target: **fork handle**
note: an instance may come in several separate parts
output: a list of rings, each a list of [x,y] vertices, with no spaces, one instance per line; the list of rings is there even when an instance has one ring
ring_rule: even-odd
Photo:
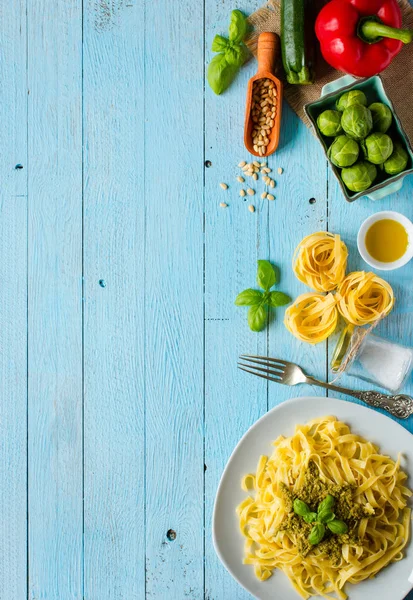
[[[307,377],[306,382],[323,388],[339,392],[356,398],[371,406],[384,409],[396,417],[402,419],[406,419],[413,414],[413,399],[409,396],[404,394],[394,395],[389,395],[374,391],[356,391],[320,381],[312,377]]]

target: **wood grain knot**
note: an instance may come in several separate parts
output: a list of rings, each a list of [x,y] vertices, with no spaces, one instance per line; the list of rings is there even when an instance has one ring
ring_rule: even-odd
[[[167,539],[171,541],[173,541],[175,540],[177,535],[175,531],[173,529],[169,529],[166,535]]]
[[[206,160],[205,163],[204,162],[206,168],[210,168],[212,166],[212,162],[210,160]]]
[[[316,199],[314,198],[310,198],[309,201],[310,204],[314,204],[316,203]]]

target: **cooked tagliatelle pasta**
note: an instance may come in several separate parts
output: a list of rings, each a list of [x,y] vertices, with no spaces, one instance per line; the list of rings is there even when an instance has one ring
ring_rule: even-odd
[[[407,476],[400,468],[400,455],[395,463],[390,457],[380,454],[378,447],[350,431],[347,425],[330,416],[316,419],[304,425],[298,425],[293,436],[276,438],[272,457],[260,456],[256,473],[244,476],[242,488],[250,494],[237,508],[241,532],[246,538],[244,564],[253,565],[257,579],[264,581],[269,578],[275,569],[280,569],[287,575],[298,594],[305,600],[316,594],[327,599],[346,600],[345,583],[356,584],[379,573],[387,564],[403,559],[403,550],[408,542],[410,531],[410,510],[406,504],[412,493],[405,485]],[[309,535],[317,519],[327,523],[325,530],[317,544]],[[334,527],[328,528],[333,519],[340,519],[341,533]],[[333,515],[321,510],[328,499]],[[301,516],[303,506],[309,511],[307,521]]]
[[[387,315],[393,307],[395,300],[392,288],[388,283],[373,273],[369,272],[360,271],[351,273],[346,277],[339,287],[336,297],[338,302],[338,310],[348,323],[359,326],[372,323],[382,317]]]
[[[346,246],[338,234],[334,234],[327,232],[318,232],[304,238],[296,249],[293,258],[293,269],[295,274],[299,280],[311,288],[319,292],[328,292],[334,290],[344,278],[347,264],[348,251]]]
[[[297,338],[302,341],[314,344],[318,343],[324,340],[335,331],[338,319],[338,314],[335,297],[330,293],[326,295],[314,293],[307,293],[298,297],[288,308],[285,313],[284,323],[287,329]]]

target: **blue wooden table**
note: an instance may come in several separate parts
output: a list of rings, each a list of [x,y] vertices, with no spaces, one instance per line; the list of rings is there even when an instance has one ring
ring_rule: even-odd
[[[304,235],[323,229],[340,233],[350,249],[350,269],[365,267],[356,251],[356,232],[363,219],[377,210],[393,208],[412,218],[413,177],[399,193],[375,204],[365,198],[350,206],[344,199],[315,138],[285,105],[280,151],[269,159],[269,167],[285,171],[276,177],[275,202],[261,201],[262,182],[257,182],[253,214],[239,194],[237,163],[249,158],[242,144],[245,87],[256,66],[252,60],[225,94],[217,98],[205,84],[205,67],[213,34],[225,32],[233,4],[227,0],[163,2],[156,0],[16,0],[0,11],[2,48],[1,67],[0,330],[2,402],[0,409],[0,600],[126,600],[142,599],[243,600],[249,597],[222,568],[211,545],[211,514],[218,481],[233,447],[248,427],[268,409],[294,396],[322,391],[274,386],[236,370],[237,356],[243,352],[268,354],[296,361],[317,377],[326,378],[332,343],[304,347],[283,328],[281,309],[267,331],[257,334],[248,330],[245,310],[233,307],[234,297],[243,289],[254,285],[257,258],[270,259],[281,268],[281,289],[295,297],[304,290],[289,268],[293,249]],[[413,345],[412,263],[387,277],[397,293],[397,307],[379,330],[386,336]],[[259,5],[254,0],[239,7],[249,13]],[[222,180],[230,185],[225,193],[218,185]],[[403,423],[412,431],[413,420]]]

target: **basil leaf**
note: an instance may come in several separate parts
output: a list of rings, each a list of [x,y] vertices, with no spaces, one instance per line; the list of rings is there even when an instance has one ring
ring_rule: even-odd
[[[245,16],[241,11],[236,9],[231,12],[230,24],[228,30],[229,34],[229,38],[231,42],[239,43],[242,42],[247,32],[248,24]]]
[[[321,511],[318,511],[318,520],[322,523],[327,523],[334,520],[335,518],[335,514],[329,509],[325,509]]]
[[[269,305],[273,307],[277,307],[286,305],[292,301],[291,297],[286,294],[282,292],[275,291],[270,293],[269,301]]]
[[[224,52],[229,46],[229,40],[223,36],[219,35],[215,35],[214,40],[213,38],[211,49],[215,52]]]
[[[319,513],[324,510],[329,509],[333,507],[335,503],[335,499],[332,495],[328,494],[324,500],[320,503],[318,507],[318,511]]]
[[[303,517],[307,514],[311,512],[309,506],[304,502],[299,499],[295,499],[293,505],[293,509],[296,514]]]
[[[310,524],[311,523],[317,520],[317,513],[311,512],[309,512],[302,517],[305,522]]]
[[[328,523],[327,522],[327,527],[335,534],[343,534],[347,532],[348,528],[347,524],[343,521],[339,520],[334,520]]]
[[[257,281],[258,285],[267,292],[276,282],[276,274],[274,268],[270,262],[266,260],[258,260]]]
[[[312,545],[316,545],[320,542],[321,542],[325,534],[325,526],[321,523],[316,523],[311,531],[310,536],[309,534],[308,540]]]
[[[235,77],[238,71],[237,67],[228,63],[224,53],[219,53],[213,57],[208,67],[208,72],[207,74],[208,82],[212,90],[218,95],[224,92],[229,86]]]
[[[237,44],[238,45],[231,45],[226,48],[225,52],[225,56],[228,63],[235,66],[239,68],[244,64],[245,60],[245,54],[242,46]]]
[[[263,301],[263,295],[260,291],[252,289],[246,289],[237,296],[235,300],[235,305],[240,306],[253,306],[259,304]]]
[[[250,307],[248,313],[248,323],[251,330],[258,332],[262,330],[266,324],[267,316],[266,310],[262,304],[258,304],[260,305],[255,305]]]
[[[243,65],[250,57],[251,59],[251,53],[248,48],[245,44],[241,44],[240,46],[241,52],[243,56]]]

